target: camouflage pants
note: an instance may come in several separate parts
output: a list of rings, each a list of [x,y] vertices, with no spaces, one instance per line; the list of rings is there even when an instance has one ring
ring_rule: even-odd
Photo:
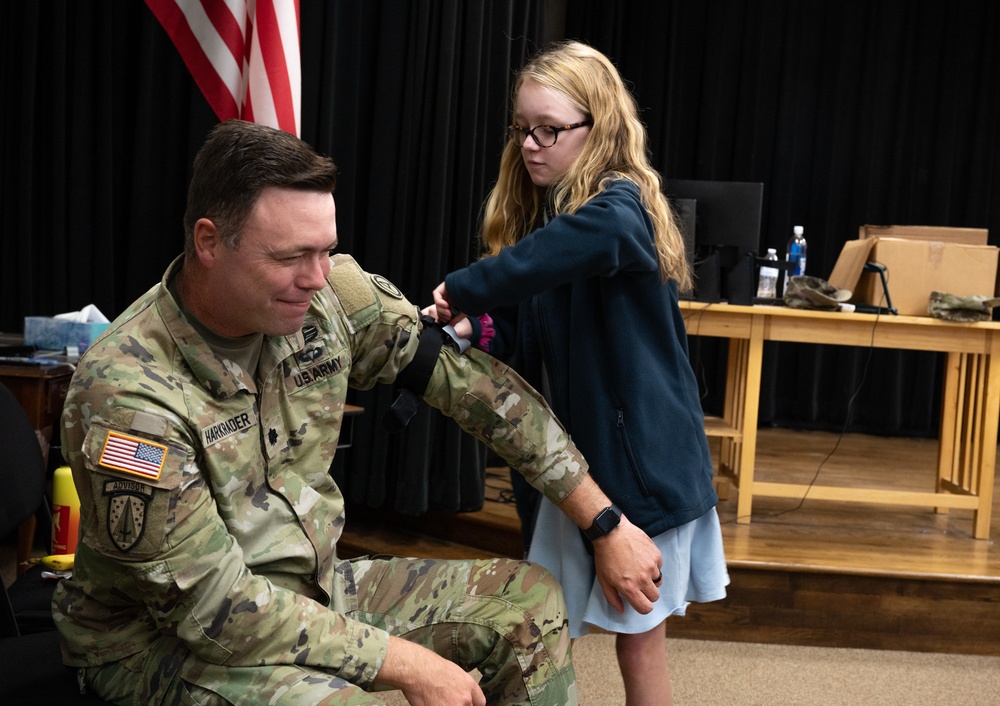
[[[560,587],[546,570],[536,565],[511,560],[445,561],[418,559],[380,558],[353,561],[360,607],[351,617],[429,648],[466,669],[478,669],[488,704],[560,706],[578,704],[564,604]],[[84,678],[92,690],[111,702],[133,706],[188,704],[279,704],[283,706],[376,706],[383,703],[377,696],[324,671],[291,665],[228,667],[198,661],[179,640],[164,637],[142,652],[120,662],[87,669]]]

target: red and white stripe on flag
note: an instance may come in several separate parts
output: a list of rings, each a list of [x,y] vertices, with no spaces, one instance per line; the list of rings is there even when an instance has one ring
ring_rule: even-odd
[[[154,480],[158,479],[165,463],[168,452],[167,446],[144,439],[112,431],[106,437],[98,463],[104,466]]]
[[[147,5],[168,34],[205,97],[220,120],[239,118],[278,128],[299,136],[300,123],[301,67],[299,40],[299,0],[146,0]]]

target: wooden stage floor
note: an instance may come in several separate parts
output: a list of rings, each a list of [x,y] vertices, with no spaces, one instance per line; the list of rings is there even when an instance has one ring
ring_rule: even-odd
[[[942,515],[927,508],[814,500],[801,501],[783,498],[755,498],[750,524],[736,523],[736,491],[732,491],[728,500],[721,500],[718,507],[729,566],[783,568],[880,576],[956,578],[968,581],[1000,582],[1000,502],[994,498],[990,540],[972,538],[972,511],[954,510]],[[937,440],[888,438],[854,434],[841,437],[831,433],[762,428],[758,433],[757,480],[848,485],[916,491],[932,490],[935,484]],[[481,513],[502,526],[518,523],[514,505],[503,501],[509,492],[505,469],[488,469],[487,501]]]
[[[742,641],[1000,655],[1000,533],[1000,505],[994,497],[990,539],[973,539],[972,512],[958,509],[942,515],[929,508],[887,505],[776,498],[755,498],[750,524],[736,524],[736,492],[718,506],[732,584],[726,602],[691,606],[687,619],[668,624],[674,635]],[[889,438],[774,429],[759,430],[756,479],[767,481],[786,481],[923,491],[934,490],[936,475],[937,440]]]
[[[686,617],[670,619],[667,630],[675,637],[1000,655],[1000,508],[995,500],[989,540],[972,538],[972,511],[956,510],[941,515],[928,508],[809,500],[755,498],[750,524],[736,523],[736,492],[718,505],[731,581],[727,599],[713,604],[691,604]],[[817,482],[827,485],[865,484],[872,487],[926,491],[935,488],[937,440],[890,438],[764,428],[758,434],[757,479]],[[482,511],[460,515],[433,514],[419,518],[394,517],[395,535],[354,523],[361,513],[349,513],[344,548],[354,547],[358,553],[387,552],[412,555],[483,556],[519,556],[518,522],[513,504],[502,500],[509,492],[505,469],[488,469],[487,500]]]
[[[740,565],[772,565],[890,576],[952,577],[972,581],[1000,582],[1000,550],[995,542],[1000,535],[1000,503],[994,498],[990,540],[973,539],[972,511],[954,510],[942,515],[929,508],[810,500],[803,501],[781,498],[755,498],[750,524],[736,524],[736,492],[718,505],[729,563]],[[761,429],[758,435],[757,480],[858,486],[919,491],[933,490],[935,484],[937,440],[886,438],[864,435],[838,435],[819,432]]]

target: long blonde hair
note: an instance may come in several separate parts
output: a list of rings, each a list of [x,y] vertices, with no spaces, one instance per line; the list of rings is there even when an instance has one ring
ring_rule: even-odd
[[[514,110],[519,89],[528,81],[549,88],[563,95],[578,109],[590,117],[593,123],[581,153],[558,183],[551,185],[549,194],[533,184],[523,163],[519,146],[509,140],[501,157],[499,177],[484,206],[481,238],[488,255],[495,255],[503,248],[516,243],[539,224],[545,199],[555,215],[574,212],[603,190],[611,180],[629,179],[639,187],[642,201],[653,221],[661,280],[675,279],[683,290],[690,289],[692,282],[682,238],[667,200],[662,192],[660,175],[650,166],[645,127],[639,119],[636,103],[616,68],[606,56],[586,44],[570,41],[558,43],[533,57],[517,74],[513,87],[511,105]]]

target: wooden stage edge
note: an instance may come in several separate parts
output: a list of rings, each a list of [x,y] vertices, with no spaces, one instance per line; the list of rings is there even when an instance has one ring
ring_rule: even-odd
[[[989,539],[974,539],[971,510],[935,513],[933,508],[807,500],[756,498],[750,524],[736,523],[736,491],[718,505],[731,582],[725,601],[689,605],[686,616],[668,619],[668,634],[680,638],[969,654],[1000,655],[1000,512],[995,498]],[[761,428],[758,439],[757,478],[764,481],[816,482],[921,491],[935,487],[937,440],[889,438]],[[343,546],[346,556],[377,552],[416,556],[520,556],[519,526],[513,504],[498,501],[509,487],[504,468],[488,470],[486,504],[481,512],[453,515],[434,513],[412,519],[380,511],[378,528],[363,519],[373,513],[357,509],[349,512]]]

